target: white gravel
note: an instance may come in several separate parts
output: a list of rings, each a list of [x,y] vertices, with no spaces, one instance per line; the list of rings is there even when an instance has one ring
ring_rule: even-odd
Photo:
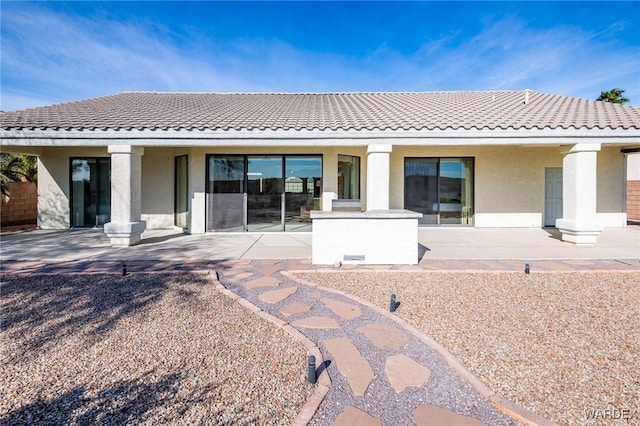
[[[280,329],[219,294],[206,275],[158,275],[119,276],[109,275],[3,277],[0,302],[2,327],[0,334],[0,424],[161,424],[290,424],[313,390],[305,381],[306,348]]]
[[[587,417],[586,410],[609,410],[610,417],[625,412],[628,418],[623,424],[640,424],[640,274],[636,272],[622,273],[549,273],[526,275],[522,273],[444,273],[428,272],[412,273],[358,272],[318,272],[297,274],[300,278],[344,291],[388,309],[390,294],[395,293],[400,304],[397,314],[443,345],[463,362],[465,366],[499,394],[542,416],[562,424],[574,425],[597,424]]]

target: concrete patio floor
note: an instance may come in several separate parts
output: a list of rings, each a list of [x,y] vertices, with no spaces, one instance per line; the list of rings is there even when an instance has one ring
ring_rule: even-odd
[[[55,231],[37,230],[3,233],[0,237],[0,261],[14,261],[19,260],[49,262],[101,260],[102,261],[137,260],[182,261],[244,259],[311,259],[312,233],[216,233],[189,235],[177,230],[148,230],[143,235],[143,240],[137,245],[130,247],[111,247],[102,230],[83,229]],[[419,254],[422,262],[440,259],[493,259],[497,260],[516,259],[530,260],[543,259],[629,259],[638,260],[640,256],[640,227],[632,226],[625,228],[607,228],[601,234],[596,245],[589,247],[580,247],[561,241],[556,229],[455,228],[420,228],[419,233]]]

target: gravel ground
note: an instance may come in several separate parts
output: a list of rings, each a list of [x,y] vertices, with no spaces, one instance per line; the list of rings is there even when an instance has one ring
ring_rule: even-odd
[[[463,362],[465,366],[499,394],[542,416],[562,424],[572,425],[597,424],[587,417],[586,410],[628,410],[631,418],[618,424],[640,424],[640,273],[565,273],[525,275],[521,273],[447,273],[315,272],[297,274],[301,278],[350,293],[388,310],[390,293],[396,293],[400,304],[397,314],[442,344]],[[598,424],[616,424],[610,419],[601,419]]]
[[[300,332],[316,342],[323,353],[331,381],[331,388],[309,424],[316,426],[330,426],[347,405],[356,407],[381,420],[384,426],[414,425],[413,412],[418,405],[432,404],[454,412],[478,419],[492,426],[512,426],[520,424],[498,410],[460,378],[439,354],[411,334],[405,333],[409,343],[401,348],[380,350],[357,328],[374,324],[385,324],[402,332],[396,323],[368,307],[355,303],[347,297],[329,292],[321,292],[314,288],[297,283],[278,274],[271,275],[282,281],[281,288],[298,284],[296,292],[283,301],[275,303],[265,303],[258,298],[265,288],[247,289],[242,283],[256,278],[260,273],[259,268],[253,268],[254,274],[241,280],[222,274],[221,281],[225,286],[264,310],[281,319],[292,323]],[[366,360],[373,372],[372,379],[363,396],[355,396],[346,378],[339,370],[334,358],[326,347],[326,339],[346,337]],[[389,355],[403,354],[431,370],[429,381],[425,386],[409,387],[398,394],[391,386],[385,372],[385,364]],[[325,298],[359,307],[361,315],[351,319],[345,319],[334,313],[321,301]],[[311,316],[332,317],[339,325],[338,329],[296,327],[295,320]],[[308,312],[293,317],[286,317],[279,311],[286,305],[295,301],[307,303],[314,307]]]
[[[122,277],[110,275],[3,277],[1,286],[0,377],[0,425],[31,424],[290,424],[313,390],[305,381],[306,350],[295,340],[274,325],[254,315],[217,292],[206,276],[157,274]]]

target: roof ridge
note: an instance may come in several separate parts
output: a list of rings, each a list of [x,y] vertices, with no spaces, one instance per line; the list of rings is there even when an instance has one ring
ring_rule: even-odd
[[[185,94],[189,95],[196,94],[219,95],[330,95],[353,94],[425,94],[448,93],[509,93],[520,92],[524,93],[525,90],[529,90],[530,93],[543,93],[534,91],[530,89],[495,89],[497,90],[445,90],[423,91],[329,91],[325,92],[319,91],[257,91],[253,92],[249,91],[228,92],[214,91],[138,91],[125,91],[115,94],[106,96],[116,96],[120,94]],[[96,98],[88,98],[87,100]]]

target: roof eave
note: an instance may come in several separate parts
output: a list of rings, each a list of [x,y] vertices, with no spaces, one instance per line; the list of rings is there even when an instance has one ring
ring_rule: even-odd
[[[249,146],[270,144],[284,146],[325,145],[325,146],[348,145],[366,145],[378,143],[401,145],[504,145],[576,143],[583,141],[603,143],[635,144],[640,143],[640,129],[604,128],[583,128],[481,129],[390,129],[382,130],[378,129],[300,130],[176,130],[172,129],[158,130],[134,130],[22,129],[0,129],[0,140],[3,145],[12,146],[95,146],[118,145],[167,146],[216,146],[239,145]]]

